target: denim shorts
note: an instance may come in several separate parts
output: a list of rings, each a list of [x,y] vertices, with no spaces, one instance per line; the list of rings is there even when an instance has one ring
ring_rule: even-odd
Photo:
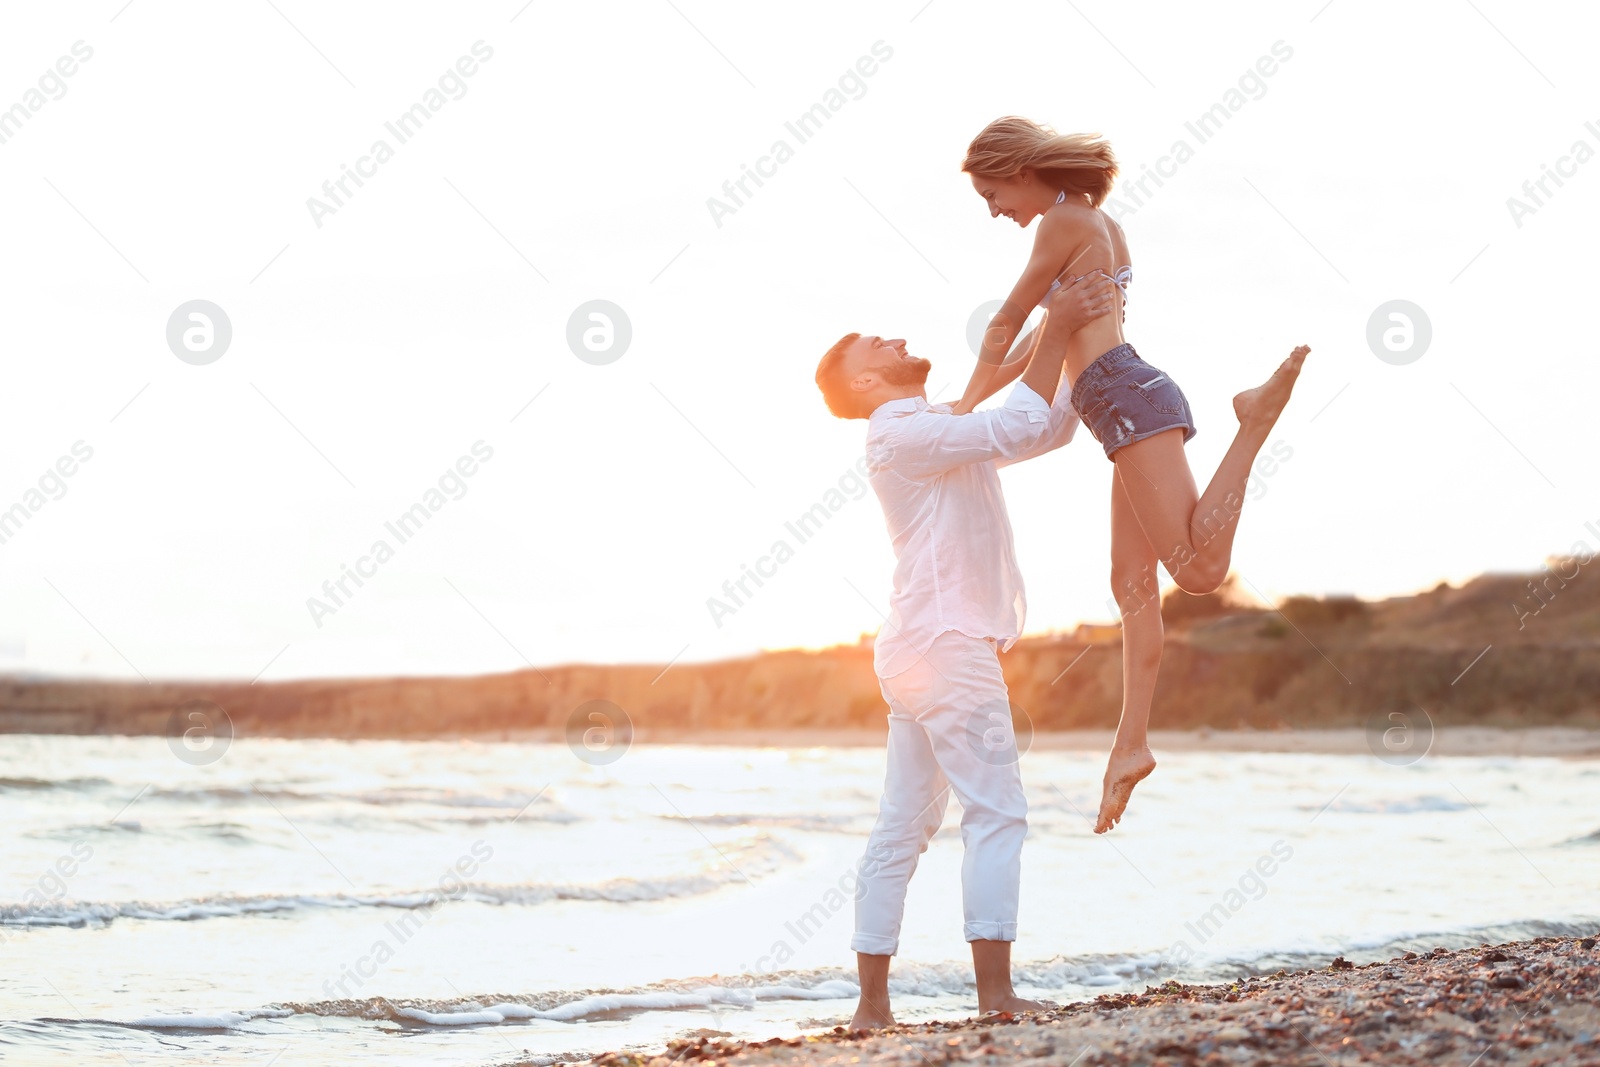
[[[1166,374],[1142,360],[1130,344],[1123,343],[1101,355],[1079,375],[1071,390],[1071,403],[1095,439],[1102,444],[1108,459],[1117,448],[1171,429],[1183,428],[1185,444],[1197,433],[1187,399],[1179,387]]]

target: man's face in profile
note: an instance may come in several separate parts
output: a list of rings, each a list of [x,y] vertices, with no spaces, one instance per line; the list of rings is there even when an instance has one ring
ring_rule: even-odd
[[[930,361],[908,354],[905,339],[886,339],[873,335],[859,337],[851,346],[847,354],[849,378],[853,379],[864,374],[870,374],[887,384],[895,387],[924,385],[932,368]]]

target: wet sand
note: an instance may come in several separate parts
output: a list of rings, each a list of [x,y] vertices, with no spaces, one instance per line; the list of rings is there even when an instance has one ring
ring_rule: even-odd
[[[1064,1067],[1128,1064],[1235,1064],[1319,1067],[1370,1064],[1464,1067],[1498,1065],[1600,1065],[1600,949],[1594,938],[1546,938],[1450,952],[1442,948],[1357,967],[1340,959],[1325,969],[1255,977],[1229,985],[1194,986],[1171,982],[1136,993],[1109,994],[1046,1011],[982,1020],[973,1018],[852,1032],[844,1028],[799,1038],[746,1042],[707,1034],[675,1040],[662,1052],[611,1051],[587,1061],[597,1067],[670,1067],[679,1063],[835,1067],[859,1064],[926,1065],[1021,1062]]]

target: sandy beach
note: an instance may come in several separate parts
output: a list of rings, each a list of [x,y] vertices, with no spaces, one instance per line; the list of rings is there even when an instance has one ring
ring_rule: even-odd
[[[749,1042],[723,1039],[711,1032],[673,1041],[663,1053],[609,1052],[589,1060],[595,1067],[669,1067],[677,1062],[757,1067],[768,1064],[849,1065],[868,1063],[902,1065],[1025,1061],[1065,1067],[1122,1064],[1232,1064],[1340,1067],[1351,1064],[1469,1066],[1477,1064],[1600,1066],[1600,953],[1595,936],[1541,939],[1450,952],[1444,948],[1358,966],[1339,958],[1325,969],[1254,977],[1228,985],[1195,986],[1171,982],[1136,993],[1111,994],[1045,1011],[983,1020],[970,1018],[869,1031],[847,1031],[843,1026],[819,1035]],[[546,1062],[523,1060],[516,1067]]]

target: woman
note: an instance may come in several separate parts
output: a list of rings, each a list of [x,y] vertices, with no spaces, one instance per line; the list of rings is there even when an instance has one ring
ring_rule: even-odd
[[[1119,822],[1134,787],[1156,767],[1147,742],[1148,715],[1164,642],[1155,569],[1158,559],[1179,587],[1194,595],[1214,591],[1228,574],[1233,541],[1251,467],[1288,400],[1308,347],[1297,347],[1264,384],[1236,395],[1233,404],[1240,428],[1203,494],[1198,492],[1182,446],[1197,433],[1186,397],[1170,377],[1142,360],[1122,335],[1123,314],[1096,318],[1064,340],[1048,338],[1048,318],[1039,344],[1067,344],[1065,369],[1074,408],[1114,465],[1111,508],[1112,585],[1122,618],[1124,703],[1105,778],[1095,833],[1105,833]],[[995,217],[1005,216],[1023,227],[1040,219],[1029,262],[985,334],[977,368],[955,412],[966,413],[1020,373],[1027,359],[1003,363],[1029,310],[1057,286],[1098,271],[1111,277],[1124,292],[1131,279],[1131,259],[1121,227],[1100,209],[1118,172],[1109,143],[1094,135],[1061,135],[1021,117],[1006,117],[991,123],[971,142],[962,168]]]

